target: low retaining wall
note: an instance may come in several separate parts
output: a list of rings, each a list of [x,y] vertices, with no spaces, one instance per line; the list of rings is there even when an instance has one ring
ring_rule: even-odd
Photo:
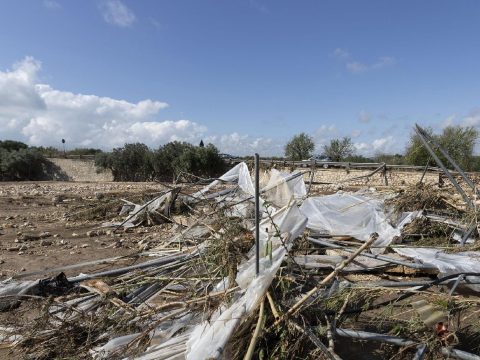
[[[97,173],[95,165],[94,160],[88,159],[80,159],[58,158],[50,158],[49,160],[59,167],[68,177],[69,181],[85,181],[98,182],[113,181],[113,177],[110,171],[104,171]]]

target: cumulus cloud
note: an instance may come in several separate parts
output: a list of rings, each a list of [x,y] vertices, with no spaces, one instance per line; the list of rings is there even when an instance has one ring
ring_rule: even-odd
[[[265,137],[256,137],[245,134],[234,133],[215,135],[209,135],[207,127],[187,119],[158,121],[161,110],[169,107],[167,103],[148,99],[133,103],[128,101],[93,95],[87,95],[54,89],[50,85],[38,83],[38,73],[41,67],[41,63],[30,56],[13,66],[12,70],[0,71],[0,139],[13,139],[23,141],[31,145],[42,146],[57,146],[63,137],[70,148],[79,147],[91,147],[109,149],[133,142],[142,142],[154,148],[171,141],[186,141],[197,145],[202,137],[205,143],[212,142],[223,152],[238,155],[251,155],[257,152],[265,156],[282,155],[284,142]]]
[[[480,126],[480,108],[475,108],[466,116],[462,119],[464,120],[462,121],[465,126],[469,126],[478,127]]]
[[[208,136],[204,139],[206,143],[213,143],[224,153],[243,156],[248,155],[253,155],[254,153],[258,153],[262,156],[278,156],[283,154],[284,143],[274,139],[266,137],[255,137],[245,134],[241,134],[234,132],[229,134],[215,135]]]
[[[157,118],[160,111],[168,106],[168,103],[147,99],[135,103],[101,96],[79,94],[55,89],[48,85],[37,83],[41,63],[30,56],[13,66],[12,70],[0,71],[0,137],[21,140],[33,145],[57,145],[60,138],[65,138],[70,146],[88,146],[106,149],[122,145],[127,142],[142,142],[153,147],[174,140],[197,142],[207,132],[205,127],[187,119],[158,121]]]
[[[124,4],[119,0],[109,0],[101,4],[100,8],[102,12],[104,19],[107,23],[121,27],[128,27],[132,25],[135,21],[136,17],[132,10],[130,9]]]
[[[26,57],[23,61],[15,64],[12,71],[0,72],[0,108],[2,113],[15,115],[25,109],[32,111],[45,108],[45,104],[43,99],[37,92],[33,85],[37,79],[37,73],[40,68],[41,64],[31,57]]]
[[[396,62],[395,58],[390,56],[380,56],[375,62],[371,63],[364,63],[354,59],[352,55],[345,49],[337,48],[332,52],[332,56],[344,64],[345,68],[351,73],[356,74],[364,73],[372,70],[379,69],[394,65]]]
[[[453,126],[456,119],[456,115],[454,113],[443,120],[441,124],[441,128],[443,129],[450,126]]]
[[[375,139],[371,142],[359,142],[354,144],[357,151],[362,154],[368,156],[374,155],[378,153],[384,153],[391,154],[397,152],[397,143],[393,136],[389,136]]]

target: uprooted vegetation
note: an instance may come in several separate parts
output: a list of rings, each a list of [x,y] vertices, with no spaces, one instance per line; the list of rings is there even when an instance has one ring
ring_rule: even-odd
[[[78,275],[43,277],[41,282],[23,283],[20,277],[0,285],[6,312],[0,332],[0,340],[25,358],[46,359],[54,358],[163,359],[177,358],[198,359],[216,358],[233,359],[397,359],[479,356],[480,324],[477,315],[480,310],[479,286],[480,268],[476,246],[478,233],[468,235],[472,242],[461,248],[455,233],[463,234],[475,218],[473,210],[467,210],[451,189],[426,185],[404,189],[392,196],[392,189],[382,192],[367,190],[355,193],[344,192],[309,198],[302,176],[273,171],[261,194],[264,202],[259,241],[259,273],[256,272],[252,185],[247,166],[242,163],[207,187],[185,184],[145,194],[121,194],[102,196],[81,204],[72,203],[65,217],[77,221],[91,220],[120,236],[152,226],[163,229],[149,249],[135,253],[130,262],[112,260],[103,268],[89,271],[88,263]]]

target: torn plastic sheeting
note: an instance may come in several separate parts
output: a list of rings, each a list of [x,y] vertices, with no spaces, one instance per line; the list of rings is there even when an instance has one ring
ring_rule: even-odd
[[[217,201],[220,207],[225,208],[225,214],[228,216],[246,218],[252,217],[254,210],[254,205],[253,198],[249,195],[238,193],[234,196],[231,196],[220,199]]]
[[[2,347],[1,343],[2,344],[9,344],[6,346],[13,346],[17,343],[22,340],[23,336],[15,333],[17,329],[9,327],[6,327],[0,326],[0,347]]]
[[[302,234],[306,226],[307,219],[303,216],[295,204],[288,207],[284,207],[272,215],[270,220],[268,217],[260,222],[260,236],[259,240],[260,254],[260,273],[271,266],[270,258],[266,252],[267,241],[271,241],[272,245],[272,259],[274,259],[274,253],[279,249],[285,250],[281,240],[276,236],[277,229],[279,234],[290,233],[290,239],[287,245],[288,250],[294,239]],[[238,273],[236,279],[237,284],[242,288],[247,288],[252,280],[255,276],[255,245],[249,252],[249,260],[243,263],[238,266]],[[272,219],[275,226],[272,224]]]
[[[287,205],[291,198],[298,199],[302,199],[306,194],[306,189],[303,176],[296,177],[289,181],[284,181],[300,173],[300,172],[287,173],[272,169],[270,172],[270,177],[268,183],[262,190],[264,198],[269,202],[273,203],[275,206],[280,207]]]
[[[0,282],[0,311],[1,311],[17,303],[19,297],[30,293],[39,285],[39,280],[33,281],[25,281],[19,282],[8,280]]]
[[[188,326],[194,314],[187,314],[178,319],[168,321],[162,324],[149,334],[150,340],[150,345],[141,357],[146,359],[151,358],[156,359],[161,358],[161,353],[165,351],[164,347],[176,332],[185,327]],[[121,351],[121,348],[138,338],[143,333],[135,333],[110,339],[107,343],[102,346],[91,349],[90,354],[96,359],[109,359],[113,353]],[[186,337],[183,346],[183,353],[185,350]],[[157,349],[157,354],[151,349]],[[167,352],[171,352],[169,347]]]
[[[239,268],[239,276],[237,276],[237,281],[242,288],[247,285],[245,293],[223,312],[217,312],[218,317],[202,323],[195,328],[187,344],[187,349],[186,359],[200,359],[217,358],[221,356],[227,343],[235,329],[243,318],[253,313],[263,298],[282,262],[286,253],[292,245],[294,239],[304,231],[307,220],[299,211],[297,207],[294,205],[286,209],[280,209],[278,217],[280,232],[289,233],[290,237],[286,242],[286,247],[283,246],[279,247],[272,252],[272,261],[268,258],[262,258],[261,263],[260,274],[256,277],[254,271],[255,263],[253,258],[249,260],[246,267]],[[275,219],[276,213],[271,217]]]
[[[189,240],[195,240],[201,239],[205,237],[211,233],[211,231],[207,226],[200,224],[196,224],[192,226],[191,226],[179,234],[175,236],[171,239],[167,241],[167,244],[174,242],[182,241],[186,239]]]
[[[246,193],[253,196],[255,192],[253,183],[251,179],[247,164],[244,162],[238,164],[224,174],[217,180],[214,181],[199,191],[191,195],[192,198],[202,198],[204,194],[208,192],[211,188],[223,182],[227,182],[232,183],[236,182],[241,189]]]
[[[120,222],[107,222],[102,224],[102,228],[103,227],[123,226],[125,228],[129,228],[137,226],[135,223],[139,217],[143,215],[146,212],[153,212],[159,209],[165,202],[167,200],[171,197],[172,192],[170,190],[169,192],[156,198],[149,203],[141,205],[135,204],[133,208],[130,212],[127,217],[128,221]],[[124,205],[120,213],[124,212]],[[130,207],[133,205],[129,204],[127,205]]]
[[[261,189],[261,192],[268,201],[273,203],[278,208],[286,205],[292,196],[296,199],[303,198],[306,194],[306,187],[302,176],[304,172],[284,173],[272,168],[267,185]],[[202,198],[211,188],[223,182],[236,182],[242,191],[247,195],[254,196],[255,192],[248,166],[243,162],[234,167],[219,178],[199,191],[191,195],[191,198]]]
[[[333,269],[349,256],[337,255],[300,255],[294,257],[294,261],[298,264],[304,266],[308,269],[321,268],[329,268]],[[388,262],[380,260],[373,259],[360,255],[355,258],[356,259],[341,271],[355,272],[374,269],[372,268],[384,267],[390,265]]]
[[[189,332],[180,335],[172,338],[165,342],[161,344],[152,346],[148,348],[146,352],[140,355],[135,357],[136,360],[160,360],[164,359],[175,360],[185,359],[186,344],[190,334]]]
[[[299,209],[308,219],[307,227],[313,230],[320,231],[326,230],[331,234],[335,234],[348,235],[362,241],[367,241],[372,233],[376,232],[380,235],[373,245],[377,247],[371,249],[371,253],[381,253],[384,249],[380,248],[389,245],[395,236],[399,236],[401,227],[412,220],[416,214],[411,214],[408,218],[404,219],[398,228],[394,228],[389,222],[384,212],[383,201],[356,194],[342,193],[318,197],[307,198]]]
[[[448,254],[440,250],[432,248],[394,248],[393,250],[400,255],[416,259],[425,264],[429,264],[438,268],[440,277],[464,272],[479,273],[480,271],[480,252],[461,252],[453,254]],[[468,276],[467,281],[463,280],[462,282],[472,289],[480,292],[480,285],[468,284],[469,280],[476,283],[480,283],[480,277]]]

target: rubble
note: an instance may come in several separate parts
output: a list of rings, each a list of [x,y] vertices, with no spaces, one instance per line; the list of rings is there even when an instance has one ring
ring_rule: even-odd
[[[476,201],[476,194],[470,187],[459,197],[455,186],[440,188],[425,184],[399,189],[349,191],[347,182],[334,194],[313,196],[303,180],[310,177],[307,172],[283,173],[274,169],[265,173],[260,183],[261,211],[259,237],[255,239],[254,206],[255,188],[247,164],[241,163],[205,187],[184,184],[180,187],[168,187],[142,201],[121,199],[122,207],[108,193],[92,196],[93,205],[68,214],[69,221],[80,221],[90,211],[115,202],[120,214],[110,217],[106,211],[97,229],[81,232],[96,242],[73,245],[84,250],[102,243],[114,249],[131,246],[135,252],[130,255],[94,260],[16,275],[0,283],[0,309],[16,315],[16,322],[5,322],[0,329],[0,343],[33,358],[156,359],[222,359],[254,358],[357,359],[358,349],[369,359],[440,358],[480,359],[478,313],[480,309],[480,257],[475,209],[467,205]],[[38,307],[37,316],[23,322],[18,314]],[[44,238],[39,245],[48,247],[53,242]],[[254,249],[257,241],[259,246],[259,259]]]

